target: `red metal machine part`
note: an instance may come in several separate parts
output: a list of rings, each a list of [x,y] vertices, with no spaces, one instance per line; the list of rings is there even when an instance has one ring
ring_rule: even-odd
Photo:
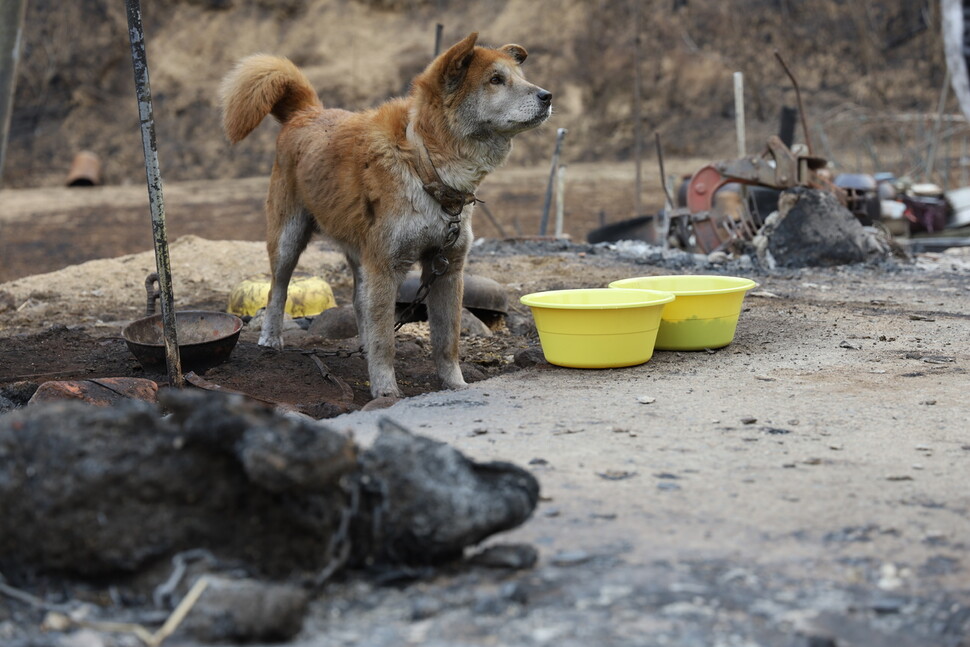
[[[762,186],[782,190],[798,186],[814,187],[838,192],[837,188],[816,173],[826,165],[828,161],[820,157],[795,155],[777,136],[770,136],[767,142],[767,151],[760,157],[755,156],[713,163],[703,167],[692,176],[687,188],[686,203],[697,246],[706,254],[741,238],[751,239],[758,227],[745,208],[741,210],[741,218],[737,221],[714,208],[714,197],[718,190],[728,183]]]

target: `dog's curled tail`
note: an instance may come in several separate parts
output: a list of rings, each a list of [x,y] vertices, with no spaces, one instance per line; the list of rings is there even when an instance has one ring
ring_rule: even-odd
[[[271,55],[258,54],[243,58],[224,79],[221,86],[220,95],[223,114],[223,126],[230,143],[236,143],[246,137],[267,115],[272,114],[279,122],[284,123],[299,111],[313,107],[322,108],[322,104],[307,77],[288,59]]]

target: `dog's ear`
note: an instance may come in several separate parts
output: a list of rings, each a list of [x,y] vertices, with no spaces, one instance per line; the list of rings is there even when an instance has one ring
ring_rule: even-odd
[[[476,31],[471,34],[441,55],[443,64],[442,68],[443,80],[446,91],[450,93],[456,91],[461,85],[466,75],[474,56],[474,50],[478,35]]]
[[[528,53],[524,47],[516,44],[508,44],[501,47],[500,50],[501,51],[508,55],[520,65],[526,60]]]

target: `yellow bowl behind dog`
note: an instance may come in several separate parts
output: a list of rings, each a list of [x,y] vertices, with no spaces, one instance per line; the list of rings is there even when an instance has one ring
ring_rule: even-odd
[[[330,284],[321,278],[312,276],[293,277],[289,285],[284,311],[294,317],[314,316],[330,308],[337,307]],[[265,278],[253,278],[242,281],[233,288],[229,297],[227,311],[238,316],[253,316],[260,309],[266,307],[270,290],[270,280]]]
[[[550,291],[530,294],[521,297],[520,301],[531,308],[538,332],[544,356],[549,363],[565,367],[584,368],[604,368],[630,366],[644,363],[652,357],[662,312],[666,304],[674,300],[674,295],[666,292],[599,288]]]
[[[718,348],[729,345],[734,338],[743,300],[746,292],[758,286],[753,280],[742,278],[710,275],[680,275],[630,278],[609,283],[609,287],[615,289],[634,289],[663,290],[676,295],[677,299],[664,310],[655,346],[658,350],[698,350]]]

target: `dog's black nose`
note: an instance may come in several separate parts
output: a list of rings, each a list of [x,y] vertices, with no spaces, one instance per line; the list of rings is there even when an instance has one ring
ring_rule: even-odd
[[[546,105],[551,104],[552,97],[552,93],[545,90],[540,90],[537,95],[540,102]]]

